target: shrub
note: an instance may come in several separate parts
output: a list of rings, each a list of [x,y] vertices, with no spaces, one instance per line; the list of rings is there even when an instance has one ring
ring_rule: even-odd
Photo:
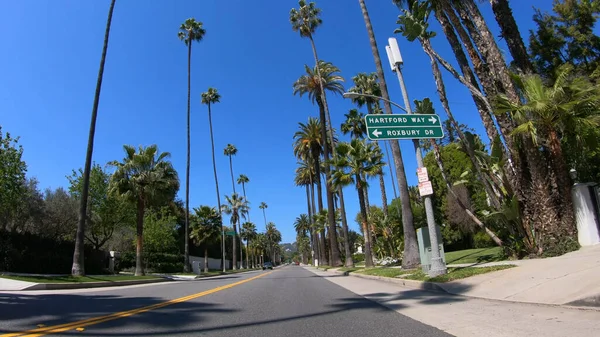
[[[172,254],[148,252],[143,254],[143,260],[145,272],[150,273],[170,273],[181,272],[183,269],[183,256],[179,254]],[[136,252],[123,252],[118,261],[115,268],[120,271],[129,270],[134,270],[136,265]]]
[[[484,248],[495,247],[496,245],[492,239],[485,233],[480,231],[480,232],[475,233],[473,236],[473,248]]]
[[[4,231],[0,231],[0,271],[23,273],[48,274],[70,274],[73,260],[74,242],[70,241],[63,241],[47,238],[31,233],[15,233]],[[108,261],[108,255],[106,251],[95,250],[90,246],[85,246],[84,257],[85,255],[85,270],[87,274],[102,274],[107,273]]]
[[[362,253],[355,253],[357,254],[353,254],[352,258],[353,258],[354,263],[359,263],[364,262],[365,258],[364,254]]]

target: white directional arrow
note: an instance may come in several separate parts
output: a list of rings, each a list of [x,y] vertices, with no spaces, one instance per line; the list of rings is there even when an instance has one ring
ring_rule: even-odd
[[[376,128],[372,133],[375,137],[380,137],[378,136],[382,135],[382,132],[377,130]]]
[[[434,117],[432,115],[428,120],[433,124],[435,124],[437,121],[438,120]]]

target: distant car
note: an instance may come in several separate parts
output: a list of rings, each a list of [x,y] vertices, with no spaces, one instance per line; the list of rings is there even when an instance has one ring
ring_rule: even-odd
[[[273,266],[271,262],[268,262],[264,263],[264,264],[262,268],[263,270],[270,269],[272,270],[273,268]]]

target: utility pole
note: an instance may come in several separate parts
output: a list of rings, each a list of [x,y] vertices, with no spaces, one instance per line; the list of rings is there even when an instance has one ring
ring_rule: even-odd
[[[429,194],[423,196],[424,202],[432,255],[431,264],[428,276],[433,277],[446,274],[447,270],[446,266],[440,254],[436,227],[431,197]],[[395,38],[388,38],[389,45],[385,46],[391,68],[397,75],[402,93],[405,109],[408,114],[413,114],[401,70],[403,62],[397,42]],[[416,154],[418,169],[424,168],[422,152],[420,145],[419,140],[413,138],[413,143]]]

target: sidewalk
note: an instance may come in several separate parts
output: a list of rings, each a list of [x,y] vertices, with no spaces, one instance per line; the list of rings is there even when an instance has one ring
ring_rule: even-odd
[[[515,264],[517,267],[444,283],[434,283],[404,280],[397,278],[390,279],[378,278],[406,287],[416,289],[436,290],[458,295],[487,299],[539,304],[596,307],[600,308],[600,245],[588,247],[554,258],[499,262],[478,265],[476,266],[507,264]],[[378,277],[365,277],[364,275],[350,274],[359,277],[374,279]],[[473,263],[459,266],[475,266]]]
[[[410,318],[435,327],[452,335],[462,337],[504,337],[527,336],[561,337],[568,336],[596,336],[600,330],[600,311],[552,306],[543,306],[532,304],[490,300],[460,296],[445,293],[406,288],[393,283],[351,276],[342,276],[334,273],[317,270],[313,267],[304,267],[327,280]]]

